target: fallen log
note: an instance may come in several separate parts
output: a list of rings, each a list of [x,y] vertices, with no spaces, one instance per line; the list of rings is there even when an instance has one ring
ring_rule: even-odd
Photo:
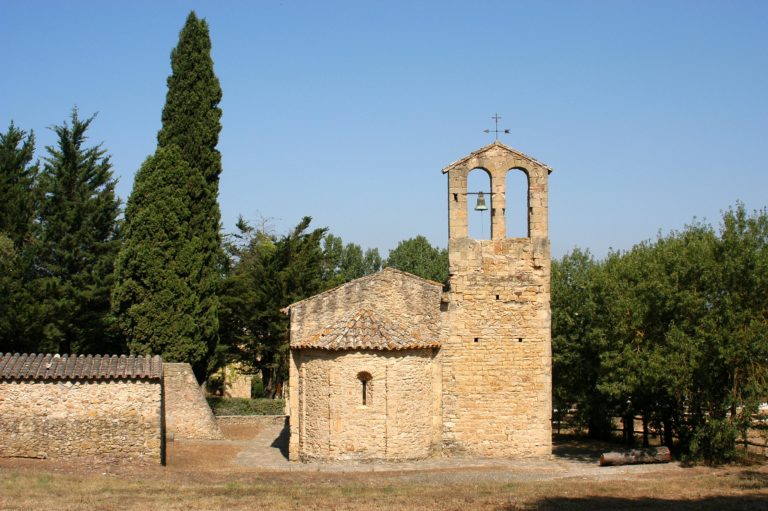
[[[664,446],[653,448],[637,449],[626,451],[616,451],[603,453],[600,458],[599,466],[613,466],[635,464],[662,463],[666,463],[671,461],[671,454],[669,448]]]

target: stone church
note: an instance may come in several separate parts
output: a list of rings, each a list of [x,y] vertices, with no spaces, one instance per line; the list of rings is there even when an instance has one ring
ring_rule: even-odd
[[[439,455],[494,457],[537,457],[551,454],[551,411],[550,252],[548,233],[548,166],[497,141],[446,167],[449,232],[449,278],[446,286],[389,268],[290,305],[284,310],[290,315],[290,433],[289,456],[291,460],[381,459],[398,460]],[[475,193],[468,190],[468,174],[478,168],[490,176],[491,189],[484,193],[490,199],[491,239],[479,240],[469,238],[468,209]],[[506,237],[506,173],[522,171],[528,180],[527,238]]]

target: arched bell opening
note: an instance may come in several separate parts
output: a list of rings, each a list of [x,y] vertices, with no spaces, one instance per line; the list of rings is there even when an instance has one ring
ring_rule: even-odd
[[[527,172],[521,168],[512,168],[506,174],[505,182],[506,194],[505,216],[506,224],[506,236],[509,238],[525,238],[530,237],[530,221],[529,178]]]
[[[491,190],[491,175],[485,168],[475,168],[469,172],[467,179],[467,204],[468,236],[473,239],[480,240],[487,240],[492,238],[492,221],[491,216],[493,208],[493,202]]]

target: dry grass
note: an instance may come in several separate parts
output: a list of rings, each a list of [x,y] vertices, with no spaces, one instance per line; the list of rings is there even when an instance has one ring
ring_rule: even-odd
[[[260,429],[234,425],[224,428],[227,441],[173,442],[168,445],[168,467],[88,460],[52,460],[0,459],[0,509],[115,510],[254,510],[344,510],[363,509],[367,511],[420,510],[599,510],[603,509],[768,510],[768,466],[710,468],[706,467],[679,468],[671,465],[647,467],[651,470],[626,472],[594,470],[594,452],[610,446],[589,442],[571,441],[559,444],[555,450],[557,458],[581,461],[589,469],[582,476],[559,479],[523,468],[514,471],[489,468],[378,472],[268,472],[233,464],[236,454],[248,447]]]
[[[480,510],[555,509],[578,510],[615,509],[768,510],[768,467],[732,467],[716,469],[697,467],[671,472],[654,472],[604,481],[593,478],[579,478],[510,482],[497,471],[488,470],[478,479],[476,473],[472,482],[463,482],[445,471],[406,473],[273,473],[234,468],[230,466],[203,469],[191,463],[166,467],[55,462],[40,460],[0,460],[0,509],[63,509],[140,510],[179,509],[276,510],[365,509],[370,511],[403,509],[416,510]],[[213,457],[220,460],[227,456],[222,453]]]

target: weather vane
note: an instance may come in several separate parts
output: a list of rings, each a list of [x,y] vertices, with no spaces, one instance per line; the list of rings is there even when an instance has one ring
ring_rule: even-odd
[[[485,128],[484,133],[492,133],[492,131],[495,135],[496,140],[498,140],[499,133],[507,134],[511,134],[509,129],[505,129],[499,130],[498,125],[499,121],[502,117],[497,114],[499,113],[495,113],[495,115],[490,118],[494,119],[495,123],[495,128],[494,130],[486,129]]]

